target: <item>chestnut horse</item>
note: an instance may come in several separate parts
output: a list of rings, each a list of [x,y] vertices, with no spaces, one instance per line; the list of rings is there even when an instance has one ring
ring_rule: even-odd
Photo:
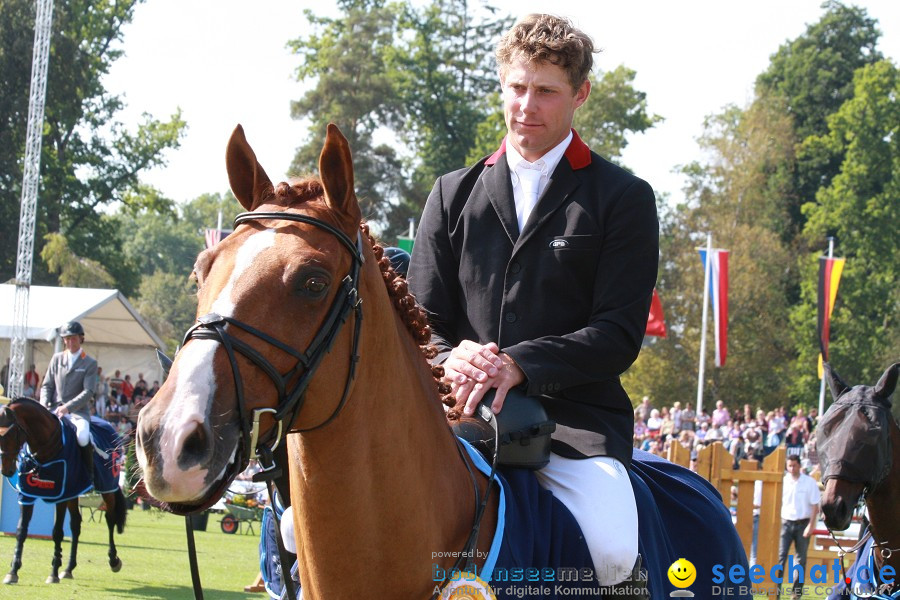
[[[77,456],[67,458],[63,457],[65,427],[69,427],[68,435],[74,445],[74,429],[64,423],[39,403],[27,398],[18,398],[0,408],[0,466],[3,476],[12,477],[18,472],[20,479],[38,473],[43,466],[66,462],[66,470],[74,476],[83,471],[81,458]],[[85,490],[77,487],[74,496],[68,493],[62,481],[57,480],[46,483],[64,491],[46,502],[55,503],[55,518],[52,533],[54,548],[51,574],[46,578],[46,583],[59,583],[62,563],[62,545],[65,515],[68,510],[72,538],[68,565],[61,574],[62,578],[72,579],[77,562],[77,553],[82,520],[78,495]],[[123,533],[127,514],[126,499],[116,483],[115,489],[101,494],[106,507],[105,516],[109,534],[108,562],[113,572],[118,572],[123,567],[115,546],[114,532]],[[33,513],[35,499],[20,495],[21,512],[16,532],[16,545],[10,571],[2,581],[7,584],[17,583],[24,545]],[[95,472],[101,468],[111,470],[110,475],[117,474],[114,455],[106,460],[95,454]]]
[[[225,158],[232,190],[247,212],[237,217],[233,234],[198,256],[194,271],[198,284],[198,323],[189,330],[164,385],[138,416],[136,451],[146,491],[172,513],[189,514],[212,505],[255,452],[267,468],[286,443],[299,574],[306,600],[384,596],[396,598],[433,598],[455,568],[474,566],[480,572],[498,547],[508,547],[510,538],[527,528],[528,542],[574,521],[569,514],[548,519],[532,507],[562,506],[538,486],[532,472],[517,470],[492,487],[483,467],[451,432],[435,378],[441,368],[429,366],[423,347],[431,336],[424,315],[363,224],[354,191],[352,163],[347,140],[330,124],[319,162],[320,178],[273,186],[238,125],[229,142]],[[665,570],[684,552],[709,550],[709,561],[694,563],[706,573],[716,561],[747,565],[727,510],[711,486],[685,469],[649,458],[634,486],[641,511],[641,543],[657,556],[647,564],[655,597],[663,598],[669,585]],[[578,549],[590,560],[578,531],[574,537],[551,536],[556,558]],[[525,550],[513,557],[530,566],[552,554]],[[508,491],[512,478],[532,486],[529,498]],[[524,527],[504,526],[513,512],[535,517]],[[665,538],[669,522],[685,529]]]
[[[849,526],[854,508],[863,498],[867,508],[872,551],[863,557],[867,563],[870,557],[879,573],[884,565],[892,566],[894,573],[900,572],[900,470],[900,428],[891,414],[891,396],[897,384],[900,362],[888,368],[875,386],[848,386],[829,365],[825,365],[825,377],[835,401],[823,416],[818,428],[817,442],[825,487],[821,502],[825,523],[829,530],[844,530]]]

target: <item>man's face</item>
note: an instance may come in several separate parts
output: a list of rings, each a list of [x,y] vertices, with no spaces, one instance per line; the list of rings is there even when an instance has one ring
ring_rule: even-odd
[[[76,353],[81,347],[81,339],[79,335],[72,335],[63,337],[63,342],[67,350],[71,353]]]
[[[584,103],[590,93],[590,83],[585,81],[577,90],[573,90],[566,73],[561,67],[548,63],[530,64],[518,58],[510,64],[501,75],[501,81],[504,109],[504,116],[508,132],[508,141],[529,162],[536,161],[566,138],[571,127],[575,109]]]
[[[793,460],[787,460],[787,470],[794,479],[798,478],[800,473],[800,465],[799,461]]]

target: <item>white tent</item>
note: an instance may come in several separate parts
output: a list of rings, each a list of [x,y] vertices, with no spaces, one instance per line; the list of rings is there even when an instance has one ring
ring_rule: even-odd
[[[87,353],[97,359],[105,375],[111,375],[117,370],[132,376],[133,382],[141,372],[150,385],[155,380],[161,381],[161,370],[156,359],[155,348],[164,348],[164,343],[118,290],[34,286],[30,288],[26,352],[26,371],[32,362],[41,376],[45,373],[53,352],[61,348],[57,332],[59,327],[70,321],[77,320],[83,325],[86,333],[84,347]],[[0,361],[5,365],[10,354],[10,346],[13,329],[15,285],[0,285]]]

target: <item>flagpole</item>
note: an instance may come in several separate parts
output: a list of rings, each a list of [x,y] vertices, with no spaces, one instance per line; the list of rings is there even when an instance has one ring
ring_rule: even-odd
[[[705,363],[707,328],[709,295],[711,272],[712,240],[711,233],[708,233],[704,270],[704,285],[700,350],[698,374],[697,405],[697,412],[698,414],[702,411],[703,394],[705,371]]]
[[[824,369],[823,371],[823,375],[821,379],[820,388],[818,408],[818,416],[821,417],[824,413],[825,389],[825,384]],[[829,244],[828,257],[829,259],[833,258],[834,237],[828,237]],[[826,295],[828,292],[826,289]],[[824,356],[822,358],[824,361]]]

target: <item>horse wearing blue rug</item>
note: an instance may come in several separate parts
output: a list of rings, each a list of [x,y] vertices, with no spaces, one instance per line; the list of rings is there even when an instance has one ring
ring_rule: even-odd
[[[0,454],[2,458],[2,473],[18,491],[21,511],[16,533],[16,546],[10,570],[3,582],[8,584],[17,582],[24,544],[33,513],[34,502],[40,500],[56,506],[53,531],[54,551],[51,574],[47,578],[47,583],[59,583],[62,562],[63,523],[68,510],[72,540],[68,565],[62,572],[62,578],[71,578],[77,563],[77,552],[82,519],[77,498],[93,489],[102,496],[106,507],[106,520],[109,532],[109,566],[116,573],[122,566],[114,541],[114,531],[123,532],[127,513],[125,498],[118,484],[120,461],[124,454],[125,442],[108,422],[93,416],[91,422],[91,436],[95,451],[93,481],[92,485],[79,454],[74,428],[67,419],[59,419],[40,404],[27,398],[19,398],[0,408]]]

